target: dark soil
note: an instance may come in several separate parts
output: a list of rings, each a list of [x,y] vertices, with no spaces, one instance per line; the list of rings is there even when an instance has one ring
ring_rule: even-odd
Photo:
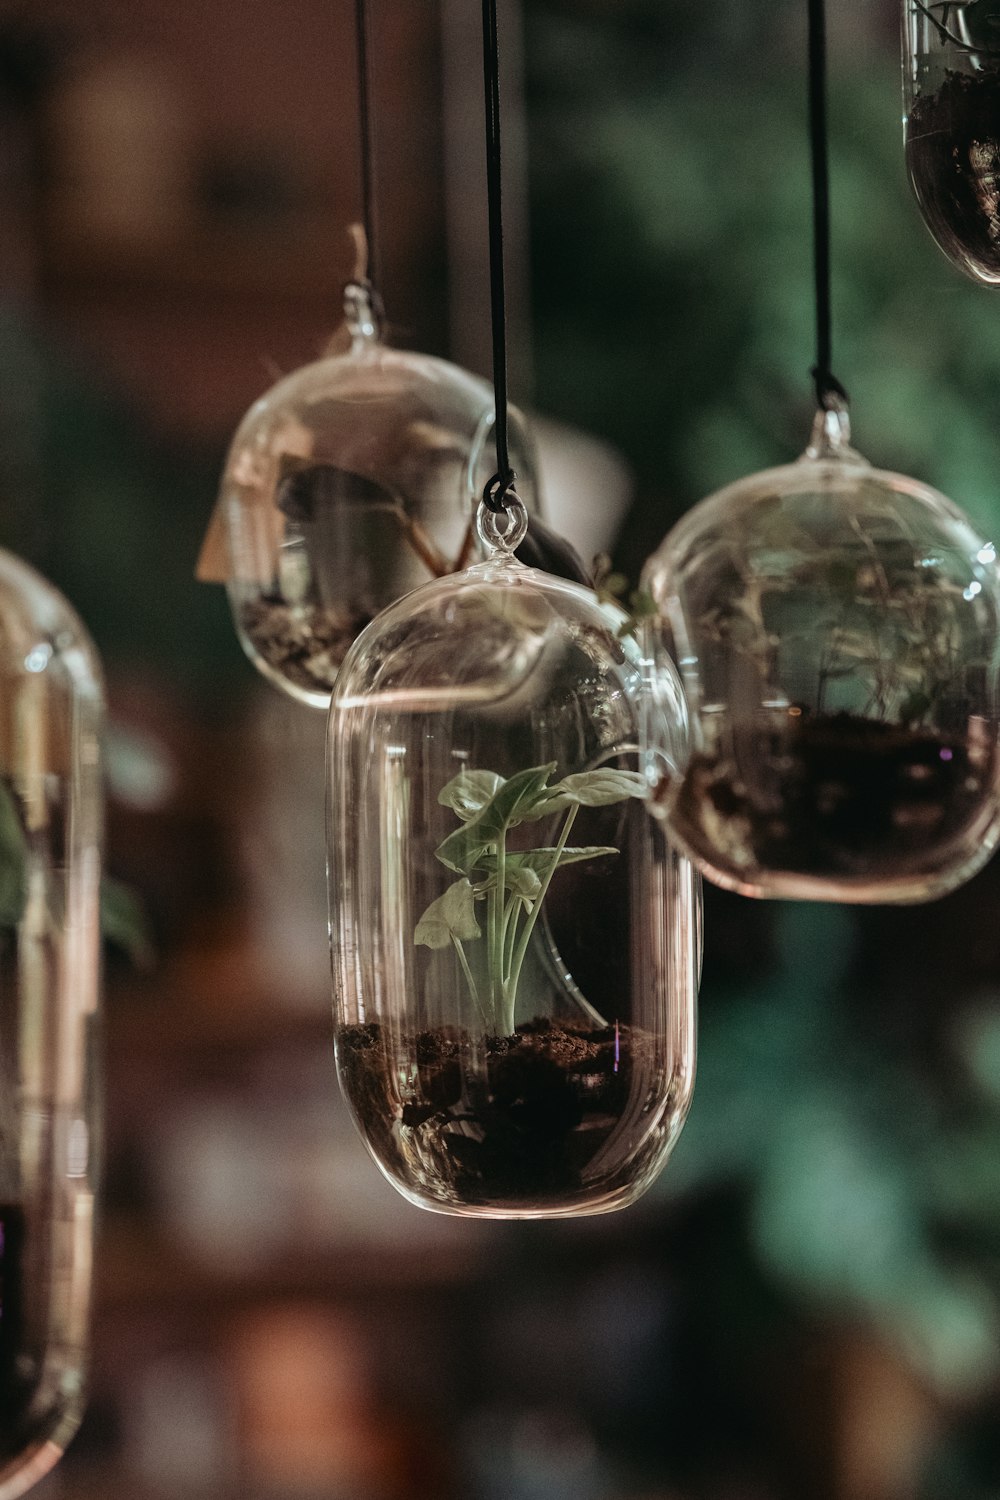
[[[331,692],[342,661],[353,642],[373,617],[371,613],[313,605],[290,606],[283,599],[266,597],[244,604],[240,614],[242,629],[260,656],[281,676],[297,686],[311,692]]]
[[[757,869],[819,877],[874,878],[936,873],[980,813],[985,789],[994,776],[993,755],[973,759],[965,740],[843,714],[795,718],[782,733],[762,731],[740,735],[727,756],[695,755],[690,762],[672,816],[679,834],[696,853],[700,853],[738,879],[752,878]]]
[[[20,1205],[0,1204],[0,1463],[20,1452],[26,1434],[28,1406],[32,1392],[32,1383],[24,1380],[19,1367],[24,1334],[23,1303],[24,1215]]]
[[[338,1057],[345,1089],[363,1132],[379,1159],[401,1180],[437,1202],[499,1207],[566,1204],[582,1195],[586,1170],[633,1101],[633,1079],[656,1078],[653,1038],[626,1026],[597,1027],[582,1023],[537,1019],[518,1027],[513,1036],[480,1039],[486,1063],[472,1070],[470,1035],[459,1027],[429,1030],[403,1041],[407,1056],[416,1056],[417,1076],[408,1098],[399,1099],[396,1058],[387,1055],[384,1033],[377,1023],[344,1027],[338,1036]]]
[[[1000,280],[1000,71],[992,69],[972,74],[948,72],[937,91],[917,98],[909,115],[906,134],[906,157],[911,181],[929,228],[946,255],[979,280]]]

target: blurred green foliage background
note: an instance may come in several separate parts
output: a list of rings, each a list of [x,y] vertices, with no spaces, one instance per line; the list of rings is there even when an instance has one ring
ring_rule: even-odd
[[[1000,889],[990,868],[963,893],[922,911],[867,911],[789,905],[736,914],[741,902],[710,892],[699,1082],[692,1114],[662,1191],[728,1200],[733,1275],[760,1289],[761,1325],[716,1283],[721,1307],[705,1306],[705,1322],[732,1350],[793,1319],[868,1320],[946,1403],[950,1435],[929,1470],[927,1495],[980,1496],[1000,1494],[1000,1422],[996,1422],[1000,1345],[1000,957],[991,935]],[[681,8],[644,0],[532,0],[527,9],[538,406],[609,437],[633,464],[638,493],[615,560],[634,575],[678,515],[718,485],[796,456],[809,434],[815,338],[803,7],[733,3]],[[924,230],[904,172],[896,8],[831,4],[830,115],[833,230],[834,369],[851,394],[854,441],[874,463],[932,482],[965,508],[988,537],[1000,529],[1000,301],[953,270]]]

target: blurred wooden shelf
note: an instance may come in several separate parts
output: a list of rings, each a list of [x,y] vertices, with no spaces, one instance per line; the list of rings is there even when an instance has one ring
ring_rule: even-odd
[[[251,295],[272,301],[327,300],[335,322],[339,313],[340,288],[351,272],[351,252],[343,222],[331,215],[310,215],[293,217],[279,224],[253,223],[193,227],[168,240],[143,242],[96,234],[74,225],[51,225],[44,244],[43,275],[49,289],[118,297],[174,296],[243,299]]]
[[[154,1056],[166,1058],[183,1056],[192,1061],[202,1054],[207,1060],[226,1052],[234,1056],[274,1048],[311,1045],[333,1047],[333,1024],[329,1012],[314,1014],[267,1005],[265,995],[248,993],[246,1007],[239,1013],[209,1005],[201,1008],[179,994],[174,1005],[168,997],[135,998],[127,1011],[123,1003],[108,1022],[106,1052],[109,1069]]]
[[[329,977],[325,965],[316,977],[316,994],[293,993],[268,975],[266,962],[242,922],[236,919],[209,927],[203,937],[188,944],[167,963],[147,975],[122,970],[108,976],[106,985],[107,1055],[110,1070],[150,1057],[210,1057],[220,1052],[243,1053],[274,1047],[314,1044],[332,1046],[333,1033]]]
[[[153,1312],[182,1308],[192,1317],[209,1316],[253,1303],[309,1294],[355,1302],[376,1295],[381,1298],[455,1289],[475,1283],[487,1269],[487,1236],[464,1237],[452,1244],[379,1246],[367,1240],[326,1250],[302,1251],[236,1266],[211,1265],[166,1243],[144,1224],[113,1217],[103,1228],[97,1265],[96,1308],[98,1317],[142,1310]]]

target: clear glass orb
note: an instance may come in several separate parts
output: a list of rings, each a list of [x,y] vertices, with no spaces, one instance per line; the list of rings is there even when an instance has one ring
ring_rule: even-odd
[[[99,913],[102,804],[99,746],[103,696],[99,666],[85,630],[59,594],[35,572],[7,553],[0,552],[0,1500],[21,1495],[54,1465],[80,1421],[87,1353],[99,1109],[96,1047],[99,1000]]]
[[[846,413],[819,412],[810,447],[798,462],[737,482],[701,502],[676,526],[647,565],[643,583],[658,607],[649,649],[677,654],[691,718],[690,755],[682,769],[666,764],[657,778],[652,752],[648,775],[658,783],[651,806],[666,821],[671,835],[714,882],[744,894],[849,902],[909,902],[930,899],[963,882],[986,861],[1000,834],[1000,769],[997,756],[1000,593],[995,553],[948,498],[910,478],[874,469],[849,446]]]
[[[951,0],[946,4],[926,4],[921,0],[902,0],[904,111],[906,159],[910,180],[927,227],[944,253],[973,280],[992,285],[1000,284],[1000,200],[996,188],[1000,167],[1000,4],[995,0]]]
[[[359,638],[344,661],[330,704],[328,767],[328,842],[337,1061],[340,1079],[363,1139],[385,1175],[412,1203],[450,1214],[524,1218],[603,1213],[634,1201],[660,1171],[682,1126],[693,1087],[700,910],[698,878],[644,811],[649,787],[640,768],[640,717],[666,757],[682,755],[683,724],[650,707],[649,665],[633,640],[617,634],[624,617],[580,586],[522,566],[500,548],[494,557],[454,577],[430,583],[385,611]]]
[[[495,470],[493,390],[485,381],[441,359],[389,348],[380,341],[377,319],[365,288],[351,284],[344,303],[352,342],[349,351],[321,359],[286,376],[251,408],[234,437],[222,479],[218,515],[224,529],[228,590],[238,636],[251,660],[267,678],[296,698],[325,710],[341,661],[357,634],[382,608],[431,578],[461,568],[481,556],[474,521],[479,492]],[[521,417],[511,415],[510,446],[520,494],[533,509],[536,489],[534,454]]]

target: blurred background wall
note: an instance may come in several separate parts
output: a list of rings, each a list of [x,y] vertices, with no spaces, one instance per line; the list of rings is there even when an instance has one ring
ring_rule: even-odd
[[[39,1497],[284,1500],[993,1500],[1000,1495],[1000,932],[996,867],[931,909],[865,912],[755,904],[709,891],[699,1091],[685,1135],[659,1187],[628,1213],[572,1225],[484,1225],[422,1215],[395,1197],[367,1160],[335,1091],[330,1043],[322,832],[323,718],[278,699],[241,657],[221,594],[192,575],[230,431],[277,374],[315,356],[336,324],[360,199],[351,1],[0,0],[0,537],[62,586],[89,622],[109,668],[109,864],[143,899],[152,952],[108,952],[107,1175],[92,1400],[82,1433]],[[514,395],[540,415],[552,514],[586,552],[607,544],[632,577],[674,519],[715,485],[795,455],[809,428],[812,325],[802,6],[791,0],[681,7],[656,0],[506,0],[508,204]],[[874,460],[938,484],[994,536],[1000,528],[1000,305],[949,268],[922,228],[904,182],[895,6],[831,0],[836,369],[853,394],[856,442]],[[477,29],[471,4],[374,0],[384,290],[395,341],[484,366],[488,358]]]

